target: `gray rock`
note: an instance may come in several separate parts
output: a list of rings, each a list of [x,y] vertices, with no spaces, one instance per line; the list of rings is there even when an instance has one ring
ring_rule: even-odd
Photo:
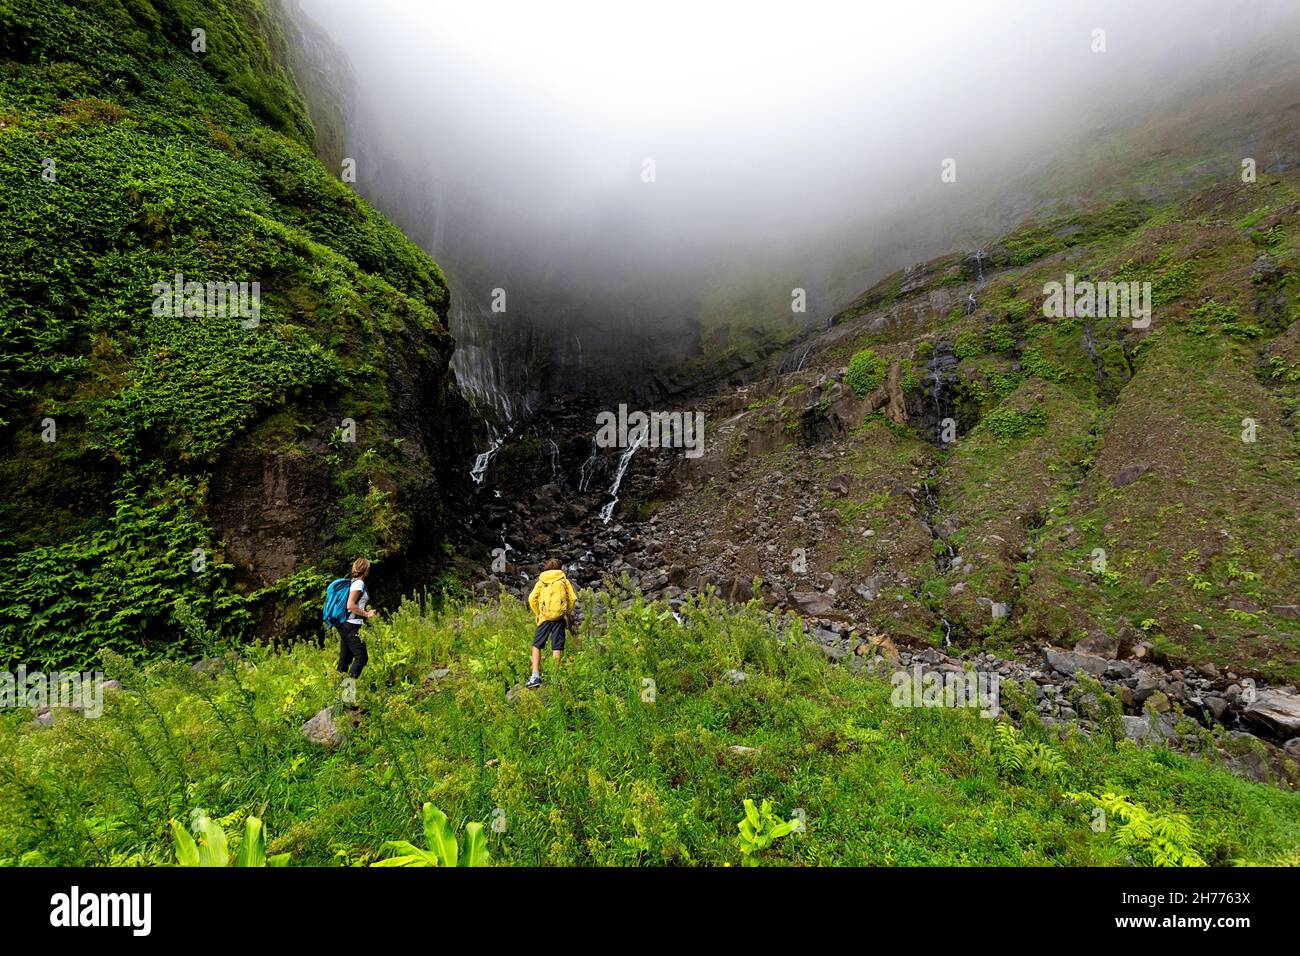
[[[225,662],[219,658],[205,658],[191,665],[191,670],[201,675],[214,677],[225,669]]]
[[[1116,488],[1124,487],[1136,481],[1145,474],[1149,466],[1142,464],[1131,464],[1123,467],[1112,477],[1112,485]]]
[[[1133,700],[1138,707],[1161,689],[1161,682],[1147,675],[1141,675],[1133,689]]]
[[[814,616],[827,613],[833,609],[833,603],[830,598],[823,594],[813,591],[792,591],[790,597],[799,612],[805,615]]]
[[[1091,634],[1074,644],[1074,650],[1078,652],[1108,659],[1113,659],[1119,656],[1119,640],[1106,634]]]
[[[32,722],[31,726],[35,728],[47,728],[55,726],[56,718],[54,712],[49,707],[41,709],[36,713]]]
[[[1207,695],[1204,700],[1205,705],[1209,710],[1216,721],[1222,722],[1230,707],[1228,701],[1216,695]]]
[[[319,745],[332,748],[343,742],[343,736],[335,722],[331,708],[326,707],[317,713],[301,727],[301,732],[306,739]]]
[[[1300,696],[1277,690],[1265,690],[1258,693],[1255,701],[1245,708],[1242,715],[1248,720],[1271,731],[1281,737],[1287,738],[1300,735]]]
[[[1293,758],[1300,759],[1300,735],[1286,741],[1283,746],[1284,752]]]
[[[1091,654],[1076,652],[1058,652],[1050,649],[1045,652],[1045,657],[1048,664],[1053,670],[1065,676],[1074,676],[1076,672],[1081,670],[1094,677],[1099,677],[1107,671],[1108,664],[1105,659]]]
[[[733,684],[739,684],[749,679],[749,675],[745,672],[734,668],[728,670],[724,675],[724,679]]]
[[[1150,722],[1144,717],[1126,715],[1122,717],[1123,726],[1126,736],[1131,740],[1139,744],[1145,741],[1150,734]]]

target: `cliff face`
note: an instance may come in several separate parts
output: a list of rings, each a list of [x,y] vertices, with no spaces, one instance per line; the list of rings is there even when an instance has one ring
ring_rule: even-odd
[[[378,560],[388,586],[409,588],[436,567],[448,518],[443,502],[457,499],[469,416],[449,375],[448,287],[440,269],[312,155],[317,134],[286,64],[284,37],[261,0],[110,0],[90,6],[0,1],[0,371],[8,385],[0,399],[0,483],[0,572],[11,584],[11,613],[0,624],[0,660],[66,664],[87,661],[106,645],[135,654],[205,643],[213,638],[309,632],[316,624],[301,604],[359,553]]]

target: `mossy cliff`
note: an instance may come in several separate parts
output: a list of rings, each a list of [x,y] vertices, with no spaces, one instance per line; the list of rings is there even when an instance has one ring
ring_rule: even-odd
[[[449,376],[448,286],[439,267],[314,157],[315,131],[287,67],[279,27],[261,0],[116,0],[71,4],[0,0],[0,415],[0,484],[0,575],[9,583],[8,612],[0,626],[0,660],[76,664],[107,646],[136,654],[222,636],[303,633],[313,627],[298,605],[355,555],[398,556],[385,576],[395,587],[411,585],[440,555],[446,498],[455,496],[466,413]],[[154,285],[175,283],[178,274],[207,293],[200,304],[183,285],[179,315]],[[215,308],[211,287],[247,292],[244,311]]]

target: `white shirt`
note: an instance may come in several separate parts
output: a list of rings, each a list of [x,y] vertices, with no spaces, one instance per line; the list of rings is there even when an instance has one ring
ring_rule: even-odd
[[[350,598],[352,598],[352,592],[360,592],[351,603],[354,603],[364,611],[369,597],[365,584],[364,579],[354,579],[350,586]],[[356,616],[354,613],[349,612],[348,623],[355,624],[361,624],[365,623],[365,618]]]

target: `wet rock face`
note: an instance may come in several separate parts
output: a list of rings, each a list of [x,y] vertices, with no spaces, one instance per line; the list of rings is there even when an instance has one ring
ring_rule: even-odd
[[[255,587],[293,573],[311,555],[320,553],[333,535],[328,524],[320,519],[331,497],[329,471],[323,460],[286,455],[268,455],[244,448],[225,456],[210,485],[210,506],[216,532],[226,543],[226,556],[237,567],[237,581]]]
[[[208,514],[216,538],[224,542],[226,559],[235,566],[234,582],[247,592],[259,589],[309,566],[324,566],[342,574],[357,555],[383,560],[383,575],[375,578],[375,594],[390,602],[428,582],[443,559],[440,546],[451,530],[455,502],[466,497],[472,414],[452,385],[447,365],[452,344],[445,335],[408,328],[397,331],[381,351],[388,361],[386,403],[363,417],[346,394],[336,396],[331,408],[277,441],[254,431],[235,442],[216,462],[209,487]],[[320,622],[300,615],[296,602],[272,600],[255,607],[257,636],[281,638],[314,633]],[[393,531],[381,539],[374,522],[344,510],[343,498],[361,501],[374,492],[384,496],[386,516]],[[367,452],[378,455],[359,485],[340,489],[339,478]],[[355,442],[332,440],[345,418],[355,422]]]

